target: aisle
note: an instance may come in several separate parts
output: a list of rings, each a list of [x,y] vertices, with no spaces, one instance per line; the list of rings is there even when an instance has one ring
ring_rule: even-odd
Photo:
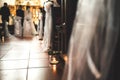
[[[61,68],[59,72],[59,68],[57,71],[53,69],[52,65],[49,64],[48,55],[48,53],[42,53],[40,50],[41,45],[42,41],[39,41],[37,37],[31,38],[20,39],[13,36],[9,39],[9,40],[3,43],[0,43],[0,80],[61,80],[62,72]]]

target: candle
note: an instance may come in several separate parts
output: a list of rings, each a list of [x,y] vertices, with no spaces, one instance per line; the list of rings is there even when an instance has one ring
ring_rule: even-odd
[[[52,64],[57,64],[58,62],[55,57],[52,57],[51,65]]]

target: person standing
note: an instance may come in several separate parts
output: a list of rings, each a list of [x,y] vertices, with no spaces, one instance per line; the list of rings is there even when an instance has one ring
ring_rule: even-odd
[[[2,24],[4,33],[4,37],[9,37],[9,33],[7,25],[8,21],[9,23],[10,10],[6,2],[5,2],[3,7],[1,7],[1,11],[0,11],[2,18]]]
[[[15,35],[18,35],[23,37],[23,27],[24,15],[24,11],[22,10],[22,6],[20,5],[16,11],[15,24]]]
[[[24,28],[22,29],[24,29],[23,34],[24,37],[32,37],[32,36],[37,34],[37,32],[33,23],[32,16],[32,12],[30,10],[30,6],[27,6],[26,9],[24,17],[24,23],[23,24]]]

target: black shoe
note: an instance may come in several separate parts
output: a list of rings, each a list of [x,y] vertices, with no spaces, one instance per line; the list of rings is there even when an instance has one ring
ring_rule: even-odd
[[[41,37],[39,40],[43,40]]]

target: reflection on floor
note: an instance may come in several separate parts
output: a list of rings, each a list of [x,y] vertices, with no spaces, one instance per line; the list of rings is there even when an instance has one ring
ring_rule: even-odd
[[[63,67],[61,67],[61,64],[58,64],[57,67],[49,64],[48,53],[44,53],[40,52],[41,41],[38,40],[37,37],[31,38],[24,38],[22,39],[11,36],[10,39],[4,42],[0,42],[0,80],[61,80],[62,77]]]

